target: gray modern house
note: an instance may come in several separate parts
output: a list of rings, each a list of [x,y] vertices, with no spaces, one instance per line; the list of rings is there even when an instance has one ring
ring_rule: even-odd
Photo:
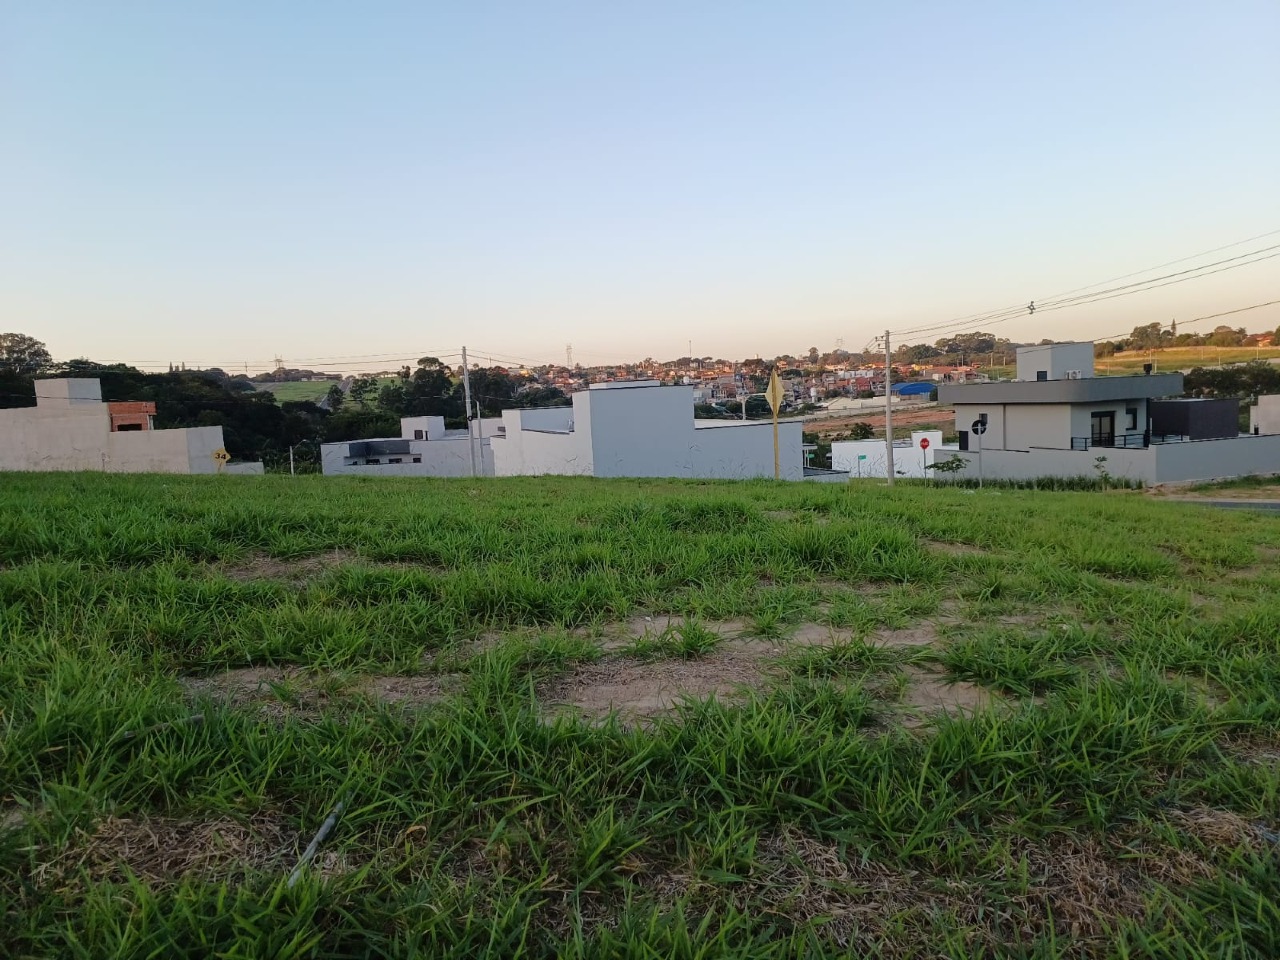
[[[1023,348],[1017,354],[1017,378],[1012,381],[939,385],[939,401],[954,404],[961,457],[969,462],[961,476],[982,474],[990,478],[1023,479],[1050,476],[1094,476],[1101,467],[1113,476],[1153,483],[1190,481],[1280,471],[1280,435],[1241,434],[1238,426],[1239,404],[1236,400],[1181,399],[1182,374],[1152,374],[1118,377],[1094,377],[1092,343],[1066,343]]]

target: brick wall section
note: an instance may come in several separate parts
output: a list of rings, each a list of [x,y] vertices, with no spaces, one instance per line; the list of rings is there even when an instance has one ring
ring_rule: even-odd
[[[152,430],[151,419],[155,413],[155,403],[148,401],[134,401],[132,402],[112,402],[108,403],[111,425],[111,432],[119,432],[122,427],[145,430]]]

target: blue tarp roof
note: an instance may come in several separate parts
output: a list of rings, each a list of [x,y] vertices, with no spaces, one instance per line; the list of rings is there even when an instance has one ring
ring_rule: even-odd
[[[935,388],[935,384],[924,382],[906,382],[892,385],[893,392],[903,395],[915,395],[928,394]]]

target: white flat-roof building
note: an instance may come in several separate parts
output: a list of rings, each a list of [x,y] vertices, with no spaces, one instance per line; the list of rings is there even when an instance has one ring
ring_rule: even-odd
[[[382,438],[321,444],[322,472],[327,475],[461,477],[474,475],[491,476],[495,474],[490,438],[503,428],[497,418],[472,420],[470,433],[465,429],[446,430],[443,416],[401,418],[401,436],[397,438]]]
[[[64,471],[188,473],[262,473],[262,463],[225,464],[213,455],[224,448],[222,426],[154,430],[155,403],[147,401],[103,402],[100,381],[92,377],[35,380],[36,407],[0,409],[0,471]]]
[[[508,410],[503,413],[503,433],[492,440],[494,470],[498,476],[564,474],[604,477],[678,477],[740,479],[774,476],[773,434],[771,421],[694,420],[692,386],[662,386],[657,380],[594,384],[572,396],[572,407]],[[780,476],[788,480],[803,480],[802,422],[788,419],[779,423]]]

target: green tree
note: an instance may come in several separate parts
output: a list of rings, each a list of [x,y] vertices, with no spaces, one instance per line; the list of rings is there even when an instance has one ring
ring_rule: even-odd
[[[52,357],[44,343],[30,336],[19,333],[0,333],[0,371],[28,375],[36,374],[50,367],[52,363]]]
[[[1135,327],[1128,339],[1128,348],[1135,350],[1157,349],[1163,345],[1164,340],[1163,325],[1157,322]]]
[[[1208,345],[1222,347],[1240,346],[1245,336],[1244,328],[1234,329],[1224,325],[1216,328],[1207,340]]]
[[[378,380],[373,377],[363,376],[355,379],[348,392],[349,398],[362,406],[367,406],[370,400],[375,394],[378,389]]]
[[[326,404],[330,412],[336,412],[341,409],[346,400],[346,395],[338,385],[334,384],[328,390],[325,397]]]

